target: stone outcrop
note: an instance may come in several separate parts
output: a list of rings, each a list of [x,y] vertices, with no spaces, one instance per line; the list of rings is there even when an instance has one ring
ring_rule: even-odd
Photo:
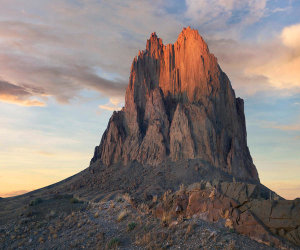
[[[158,218],[169,217],[168,223],[172,223],[172,220],[178,220],[178,217],[197,217],[204,220],[214,222],[223,222],[225,226],[249,237],[257,241],[283,249],[287,249],[281,239],[285,239],[300,247],[300,200],[298,199],[291,201],[284,200],[271,191],[259,184],[255,185],[254,184],[223,182],[213,185],[209,182],[203,182],[199,183],[195,183],[174,193],[170,192],[166,192],[162,200],[155,206],[154,213]]]
[[[113,113],[99,146],[96,148],[92,163],[100,160],[103,164],[108,165],[119,163],[126,164],[130,162],[137,161],[143,164],[154,165],[162,164],[165,160],[176,161],[186,159],[201,159],[214,166],[238,178],[259,181],[258,175],[247,146],[243,99],[235,98],[235,93],[226,74],[221,69],[214,55],[210,53],[206,44],[197,31],[188,27],[183,29],[174,44],[163,45],[162,40],[153,32],[147,42],[146,50],[139,52],[138,56],[134,58],[131,68],[129,83],[126,91],[125,106],[121,111]]]

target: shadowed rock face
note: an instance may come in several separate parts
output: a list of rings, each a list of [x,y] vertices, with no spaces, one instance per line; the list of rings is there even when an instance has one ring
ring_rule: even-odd
[[[147,42],[146,50],[139,52],[138,56],[134,58],[131,69],[129,84],[126,91],[125,106],[121,111],[113,113],[100,144],[96,149],[91,163],[99,159],[105,164],[110,165],[116,163],[126,164],[135,160],[143,164],[156,165],[168,160],[174,161],[199,158],[239,178],[259,181],[258,175],[247,146],[244,110],[244,103],[242,99],[236,98],[227,75],[221,69],[214,55],[210,53],[206,44],[197,31],[188,27],[183,29],[174,44],[163,45],[162,40],[153,32]]]

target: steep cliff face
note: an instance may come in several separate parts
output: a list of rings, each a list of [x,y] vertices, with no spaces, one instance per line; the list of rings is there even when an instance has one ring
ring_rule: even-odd
[[[259,181],[258,175],[247,146],[245,121],[243,100],[236,97],[229,80],[218,64],[216,58],[210,53],[206,44],[197,31],[190,28],[184,28],[174,44],[163,45],[162,40],[153,32],[147,42],[146,50],[140,52],[133,60],[128,87],[126,91],[125,106],[121,111],[113,113],[100,144],[96,149],[92,162],[99,159],[106,165],[117,163],[127,164],[135,160],[143,164],[157,165],[167,160],[174,161],[199,158],[237,177]]]

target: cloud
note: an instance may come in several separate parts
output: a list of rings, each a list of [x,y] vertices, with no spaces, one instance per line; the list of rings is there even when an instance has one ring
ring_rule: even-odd
[[[73,62],[57,63],[58,64],[52,63],[41,58],[36,58],[30,55],[16,55],[0,52],[0,59],[1,69],[0,74],[4,77],[25,86],[29,86],[33,89],[43,88],[43,93],[34,93],[41,96],[54,96],[59,102],[66,103],[71,99],[79,95],[79,90],[88,89],[100,92],[101,94],[109,96],[122,96],[124,92],[126,84],[123,80],[115,79],[117,80],[109,80],[100,76],[93,70],[92,66],[77,64]]]
[[[279,124],[275,122],[261,121],[260,122],[261,126],[265,128],[269,128],[281,130],[286,131],[300,131],[300,123],[284,124]]]
[[[232,39],[219,39],[209,38],[208,43],[210,50],[216,55],[223,70],[228,74],[233,86],[241,95],[252,95],[258,92],[264,92],[268,94],[287,95],[295,94],[300,92],[300,24],[283,28],[278,35],[269,40],[249,43],[245,41],[240,41]]]
[[[61,103],[66,103],[81,96],[81,91],[86,89],[95,91],[108,98],[120,98],[124,96],[130,70],[131,61],[140,49],[144,49],[146,39],[154,30],[164,39],[164,43],[174,42],[180,30],[187,24],[197,27],[206,35],[238,38],[238,34],[246,27],[260,20],[266,13],[266,0],[260,1],[238,0],[222,0],[204,1],[186,0],[186,8],[179,13],[173,14],[166,8],[172,8],[172,2],[168,2],[168,6],[162,0],[152,1],[142,0],[137,2],[133,0],[101,1],[54,1],[33,1],[17,5],[12,1],[1,6],[0,13],[1,17],[0,26],[0,77],[5,80],[18,86],[30,86],[30,88],[43,88],[43,94],[36,94],[36,98],[41,98],[43,103],[47,103],[47,97],[51,96]],[[258,44],[253,45],[231,40],[222,41],[219,39],[211,50],[218,56],[225,71],[237,88],[244,88],[244,92],[253,94],[257,90],[266,90],[270,85],[270,81],[275,87],[286,84],[291,85],[298,76],[297,72],[289,77],[285,83],[274,83],[274,77],[270,77],[269,70],[262,69],[269,59],[270,54],[274,52],[275,45],[270,50],[267,45]],[[18,102],[18,97],[10,96],[5,98],[13,103],[18,103],[24,105],[39,105],[28,97]],[[286,70],[290,67],[297,68],[298,60],[286,66]],[[279,49],[287,47],[281,44]],[[44,13],[43,19],[39,13]],[[112,108],[107,105],[102,108]]]
[[[277,47],[272,46],[273,50],[273,56],[267,57],[265,58],[264,63],[253,66],[246,70],[251,74],[259,74],[263,75],[268,78],[269,81],[272,86],[279,89],[292,89],[292,91],[298,90],[296,91],[299,92],[300,88],[300,24],[289,26],[283,29],[280,35],[280,37],[277,43]]]
[[[232,81],[234,87],[241,94],[251,95],[259,91],[271,92],[277,89],[291,91],[298,87],[299,71],[299,58],[295,52],[298,39],[295,35],[298,26],[287,28],[275,40],[263,42],[249,43],[237,40],[242,30],[260,20],[273,10],[266,7],[266,1],[234,0],[221,0],[205,1],[185,0],[186,8],[179,13],[173,14],[166,8],[172,8],[172,2],[168,2],[168,6],[162,0],[152,1],[142,0],[137,2],[132,0],[102,1],[32,1],[28,4],[15,5],[13,1],[2,6],[0,10],[1,19],[0,24],[0,77],[10,83],[31,88],[42,89],[44,93],[36,93],[34,98],[41,99],[34,102],[31,96],[20,98],[14,95],[1,98],[22,105],[39,105],[39,101],[46,104],[49,96],[54,97],[59,103],[67,103],[81,96],[81,91],[86,89],[98,92],[102,97],[115,98],[123,98],[128,81],[131,61],[140,49],[144,49],[146,40],[151,32],[155,31],[164,39],[164,43],[174,42],[179,32],[185,24],[191,24],[205,34],[211,50],[219,59],[221,66]],[[108,109],[115,108],[109,104],[102,107]],[[230,37],[233,39],[215,39],[219,37]],[[42,19],[39,13],[44,13]]]
[[[284,45],[293,49],[299,50],[300,48],[300,24],[296,24],[284,28],[281,33],[281,38]]]
[[[217,39],[209,37],[207,41],[210,51],[218,58],[218,62],[223,70],[228,76],[232,84],[238,95],[245,96],[251,96],[259,92],[264,92],[269,93],[273,91],[273,88],[270,88],[269,78],[260,72],[254,73],[249,73],[249,70],[259,65],[263,65],[271,53],[273,53],[273,46],[268,46],[264,44],[242,42],[232,39]]]
[[[56,154],[46,151],[36,151],[37,154],[44,156],[53,156]]]
[[[137,2],[132,0],[124,1],[89,1],[75,2],[54,0],[41,2],[37,1],[16,5],[12,3],[7,3],[1,7],[0,12],[1,17],[0,26],[0,77],[19,86],[26,84],[33,87],[42,87],[45,95],[54,97],[58,102],[67,103],[72,99],[80,96],[81,91],[86,89],[96,91],[102,95],[111,98],[119,98],[124,95],[128,80],[131,62],[138,50],[144,48],[146,39],[153,31],[161,32],[166,39],[174,38],[182,26],[173,15],[169,14],[163,9],[159,8],[163,4],[159,1],[151,2],[144,0]],[[38,13],[45,13],[42,19]]]
[[[267,0],[256,0],[252,1],[248,0],[205,0],[201,1],[195,0],[186,0],[187,9],[185,15],[191,21],[196,24],[202,29],[206,30],[208,33],[217,32],[221,32],[222,34],[230,32],[230,34],[238,34],[244,27],[252,24],[260,20],[264,15],[266,11],[266,4]]]
[[[36,94],[43,94],[41,93],[35,93],[35,90],[30,88],[29,86],[26,87],[18,86],[8,82],[0,80],[0,101],[10,103],[12,103],[23,106],[45,106],[45,103],[31,98]]]
[[[287,125],[283,125],[273,124],[275,125],[271,125],[270,127],[276,129],[287,131],[300,131],[300,124],[293,124]]]
[[[15,45],[22,46],[21,42],[24,43],[24,42],[28,43],[28,42],[36,44],[41,42],[52,43],[56,44],[60,42],[60,37],[56,35],[49,25],[41,24],[28,23],[15,20],[11,21],[0,21],[0,32],[1,40],[5,40],[10,41]]]
[[[124,103],[123,103],[122,99],[112,98],[109,101],[109,103],[103,105],[99,105],[99,108],[105,110],[112,111],[116,111],[121,110]]]
[[[275,9],[271,10],[272,13],[285,12],[291,9],[291,6],[288,6],[284,8],[277,7],[279,8],[273,8]]]

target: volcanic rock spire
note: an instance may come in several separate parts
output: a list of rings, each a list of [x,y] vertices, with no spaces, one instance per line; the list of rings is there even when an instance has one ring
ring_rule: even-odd
[[[147,41],[146,50],[139,52],[138,56],[134,58],[131,68],[129,83],[126,91],[125,102],[125,107],[120,111],[113,113],[100,144],[96,149],[92,162],[99,160],[106,165],[118,163],[127,164],[135,160],[142,164],[159,165],[166,161],[173,161],[198,158],[216,167],[237,177],[259,181],[257,170],[253,163],[247,144],[246,131],[243,100],[235,97],[235,93],[226,74],[222,71],[214,55],[210,53],[206,43],[197,31],[189,27],[183,29],[174,44],[163,45],[162,41],[154,32]]]

